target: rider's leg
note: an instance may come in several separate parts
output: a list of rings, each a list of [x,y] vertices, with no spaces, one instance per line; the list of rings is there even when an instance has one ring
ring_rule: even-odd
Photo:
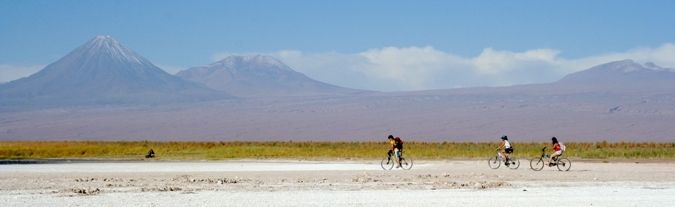
[[[395,151],[398,163],[398,166],[396,167],[401,167],[401,156],[402,158],[401,153],[402,153],[400,149],[396,148]]]
[[[402,167],[402,159],[401,152],[399,152],[398,161],[399,167]]]
[[[509,158],[509,153],[505,151],[503,151],[504,161],[505,165],[508,166],[510,165]]]
[[[388,165],[390,160],[391,162],[391,158],[393,153],[393,152],[391,149],[389,151],[388,149],[387,156],[388,161],[387,163]]]
[[[499,152],[500,159],[501,157],[502,159],[506,164],[508,160],[508,153],[504,152],[506,151],[503,151]]]
[[[557,158],[562,154],[558,151],[550,155],[549,161],[549,165],[551,166],[555,164],[557,162]]]

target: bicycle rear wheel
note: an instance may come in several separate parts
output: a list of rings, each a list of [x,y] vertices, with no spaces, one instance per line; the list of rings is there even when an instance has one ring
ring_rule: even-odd
[[[389,158],[391,157],[385,157],[381,162],[381,166],[383,170],[391,170],[394,166],[394,164],[396,161],[392,159]]]
[[[520,165],[520,163],[519,159],[515,157],[510,157],[508,163],[509,163],[508,168],[511,169],[518,169]]]
[[[545,164],[543,159],[541,157],[537,157],[530,160],[530,165],[531,169],[535,171],[539,171],[542,170]]]
[[[410,170],[412,168],[413,164],[413,160],[410,156],[406,156],[401,158],[401,165],[402,169],[406,170]]]
[[[571,167],[571,161],[569,159],[565,158],[559,158],[557,164],[556,163],[557,167],[560,171],[569,171]]]
[[[499,159],[499,158],[495,156],[496,157],[492,157],[488,160],[488,164],[491,169],[495,169],[499,168],[501,163],[501,159]]]

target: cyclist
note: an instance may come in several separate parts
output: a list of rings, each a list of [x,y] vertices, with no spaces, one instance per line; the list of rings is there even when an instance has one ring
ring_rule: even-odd
[[[553,161],[557,160],[555,159],[562,155],[564,149],[563,145],[560,144],[556,137],[553,137],[551,138],[553,147],[552,148],[554,152],[550,155],[549,162],[549,166],[554,166],[555,164]]]
[[[509,161],[509,153],[510,155],[513,151],[513,148],[509,141],[508,142],[508,137],[505,135],[501,137],[502,142],[498,148],[497,149],[497,150],[504,149],[498,153],[501,155],[499,156],[504,157],[505,161],[505,163],[507,166],[511,163],[507,162]]]
[[[402,167],[401,162],[403,147],[403,142],[401,138],[399,137],[395,137],[394,140],[393,150],[397,158],[398,164],[396,168],[398,168]]]
[[[388,138],[388,143],[390,146],[390,147],[387,153],[387,160],[388,158],[387,164],[389,164],[391,160],[391,158],[394,152],[395,144],[394,136],[393,135],[389,135]]]

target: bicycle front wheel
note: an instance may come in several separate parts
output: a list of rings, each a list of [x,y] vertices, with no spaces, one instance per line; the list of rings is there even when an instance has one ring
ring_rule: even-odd
[[[509,162],[508,168],[511,169],[518,169],[520,165],[520,161],[517,158],[513,157],[509,159],[508,164]]]
[[[389,158],[391,157],[385,157],[381,162],[381,166],[383,170],[389,170],[393,169],[394,165],[394,164],[396,161],[392,159]]]
[[[402,169],[407,170],[413,169],[412,168],[413,164],[413,160],[412,157],[408,156],[401,158],[401,165]]]
[[[535,171],[539,171],[542,170],[545,164],[543,159],[541,157],[537,157],[530,160],[530,165],[531,169]]]
[[[488,160],[488,164],[491,169],[495,169],[499,168],[501,163],[501,159],[499,159],[499,158],[495,156],[496,157],[492,157]]]
[[[557,168],[561,171],[569,171],[571,167],[571,161],[569,159],[565,158],[560,158],[562,159],[558,159],[557,166]]]

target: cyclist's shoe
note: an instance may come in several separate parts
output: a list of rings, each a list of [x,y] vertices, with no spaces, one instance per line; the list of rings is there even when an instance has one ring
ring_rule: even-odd
[[[508,166],[510,165],[510,162],[506,162],[505,165]]]

